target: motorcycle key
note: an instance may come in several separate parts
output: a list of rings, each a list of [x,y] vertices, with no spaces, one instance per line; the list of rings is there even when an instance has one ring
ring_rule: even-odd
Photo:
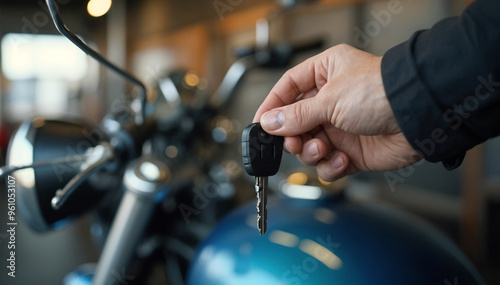
[[[246,127],[242,134],[242,154],[245,171],[250,175],[256,177],[255,184],[255,189],[257,196],[257,226],[260,234],[263,235],[267,229],[267,197],[268,177],[276,174],[279,169],[281,161],[283,149],[283,137],[271,135],[265,132],[259,123],[253,123]]]

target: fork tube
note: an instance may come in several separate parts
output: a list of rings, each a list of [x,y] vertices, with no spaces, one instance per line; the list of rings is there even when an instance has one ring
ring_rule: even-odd
[[[132,277],[127,275],[126,269],[133,255],[135,249],[149,220],[156,203],[155,198],[162,194],[166,189],[165,184],[171,178],[167,167],[162,163],[153,158],[144,158],[139,161],[132,162],[126,171],[124,178],[125,193],[122,199],[118,210],[96,269],[92,284],[95,285],[105,285],[123,282]]]

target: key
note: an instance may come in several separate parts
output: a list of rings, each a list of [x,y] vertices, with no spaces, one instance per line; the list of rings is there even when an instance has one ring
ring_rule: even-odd
[[[256,177],[255,184],[255,189],[257,196],[257,227],[261,236],[267,231],[267,189],[268,177],[274,175],[278,172],[280,166],[283,149],[283,137],[271,135],[265,132],[259,123],[253,123],[246,127],[242,134],[242,154],[245,171],[250,175]]]

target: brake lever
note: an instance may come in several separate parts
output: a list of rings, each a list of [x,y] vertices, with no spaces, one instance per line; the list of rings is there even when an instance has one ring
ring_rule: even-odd
[[[114,154],[113,149],[109,143],[105,142],[101,142],[101,143],[94,147],[88,150],[85,155],[87,157],[83,164],[80,166],[81,171],[69,181],[63,189],[57,190],[54,197],[52,198],[51,203],[52,207],[57,210],[61,208],[61,207],[68,198],[76,189],[79,185],[83,182],[91,175],[104,167],[114,158]]]
[[[4,166],[0,168],[0,178],[8,174],[12,173],[16,171],[25,169],[30,168],[34,169],[39,167],[56,165],[61,164],[75,163],[79,162],[83,162],[87,159],[88,155],[86,154],[69,156],[43,161],[39,161],[26,165],[15,166],[9,165]]]

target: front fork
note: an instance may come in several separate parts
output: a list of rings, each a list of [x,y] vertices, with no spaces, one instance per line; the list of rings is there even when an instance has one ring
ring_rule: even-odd
[[[122,198],[100,258],[92,282],[93,285],[104,285],[113,284],[115,278],[124,278],[125,270],[131,259],[138,243],[143,234],[145,228],[148,223],[157,202],[162,200],[168,189],[167,184],[171,179],[171,174],[167,166],[162,162],[155,158],[148,156],[144,156],[130,163],[125,172],[123,182],[125,188],[125,192]]]

